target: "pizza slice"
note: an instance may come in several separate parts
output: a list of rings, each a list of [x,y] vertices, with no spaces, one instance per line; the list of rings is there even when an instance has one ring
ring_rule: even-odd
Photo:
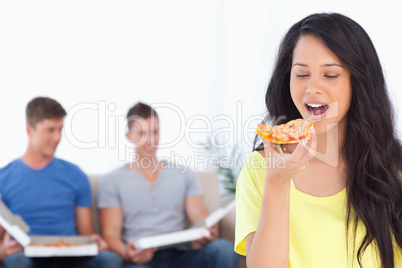
[[[300,119],[295,119],[297,120],[292,120],[285,124],[274,126],[259,124],[256,130],[259,136],[272,142],[277,144],[281,144],[296,143],[303,139],[310,139],[310,131],[314,126],[313,120],[307,119],[308,120]]]

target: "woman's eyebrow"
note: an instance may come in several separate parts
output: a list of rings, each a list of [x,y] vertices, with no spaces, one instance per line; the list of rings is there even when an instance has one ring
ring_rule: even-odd
[[[343,66],[337,63],[328,63],[326,64],[322,64],[321,67],[327,67],[336,66],[344,68],[343,67]],[[297,66],[308,67],[308,65],[307,64],[299,63],[295,62],[297,63],[294,63],[292,67]]]
[[[343,68],[343,66],[337,63],[330,63],[322,65],[322,67],[328,67],[335,66]]]
[[[292,67],[297,66],[308,67],[308,65],[307,64],[299,63],[296,62],[295,65],[294,63]]]

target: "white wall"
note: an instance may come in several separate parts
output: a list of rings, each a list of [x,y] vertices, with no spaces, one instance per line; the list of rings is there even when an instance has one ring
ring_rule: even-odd
[[[391,95],[395,104],[400,104],[402,95],[402,81],[398,77],[402,56],[398,49],[401,44],[400,29],[402,22],[396,3],[369,1],[349,1],[325,2],[316,0],[296,1],[235,1],[231,0],[189,1],[0,1],[0,10],[0,116],[2,125],[0,137],[0,167],[23,154],[27,144],[24,113],[27,102],[35,96],[47,96],[57,99],[69,112],[66,120],[64,137],[58,149],[57,156],[76,163],[89,173],[103,173],[128,161],[131,149],[124,137],[124,117],[129,107],[138,101],[155,104],[160,114],[162,137],[161,143],[168,146],[160,150],[160,156],[179,161],[190,161],[190,165],[198,169],[204,168],[192,153],[204,151],[194,148],[195,144],[206,140],[208,134],[214,133],[223,142],[225,136],[232,145],[236,142],[249,151],[253,134],[243,134],[252,131],[264,110],[265,89],[279,42],[283,34],[294,22],[311,13],[321,11],[336,11],[352,17],[366,29],[375,44],[385,70]],[[398,111],[398,131],[402,132],[402,111]]]

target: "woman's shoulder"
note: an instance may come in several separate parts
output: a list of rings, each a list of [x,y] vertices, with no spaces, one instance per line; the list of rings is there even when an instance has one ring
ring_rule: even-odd
[[[261,151],[254,151],[248,154],[245,159],[242,170],[243,170],[243,173],[251,174],[258,173],[261,171],[265,171],[266,167],[266,163],[264,150],[259,150]]]
[[[246,158],[246,161],[256,161],[256,160],[260,161],[265,160],[265,151],[263,150],[257,150],[255,151],[254,151],[248,154]]]

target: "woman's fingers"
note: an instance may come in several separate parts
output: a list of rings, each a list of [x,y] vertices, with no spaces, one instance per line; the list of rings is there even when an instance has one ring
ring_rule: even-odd
[[[304,139],[299,142],[295,148],[292,153],[289,154],[280,152],[275,146],[275,144],[270,141],[263,139],[265,158],[267,164],[266,168],[270,170],[268,174],[270,178],[277,178],[281,177],[286,178],[290,178],[302,170],[304,170],[308,164],[309,160],[311,160],[315,155],[317,144],[317,137],[315,133],[314,129],[312,129],[310,135],[310,139],[308,140]]]
[[[265,156],[266,159],[274,158],[279,157],[277,156],[283,152],[280,152],[277,146],[281,146],[279,145],[274,145],[276,144],[268,140],[264,139],[261,140],[263,140]]]
[[[312,159],[315,155],[317,144],[317,139],[314,128],[312,129],[310,133],[310,140],[304,139],[301,140],[298,144],[296,148],[293,152],[292,155],[295,161],[308,160]]]
[[[309,142],[305,142],[305,144],[303,144],[307,151],[307,159],[309,160],[315,157],[316,153],[317,145],[317,138],[316,133],[314,128],[312,128],[310,132],[310,140]]]
[[[265,139],[261,139],[263,140],[264,149],[265,153],[275,152],[274,145],[271,141]]]

